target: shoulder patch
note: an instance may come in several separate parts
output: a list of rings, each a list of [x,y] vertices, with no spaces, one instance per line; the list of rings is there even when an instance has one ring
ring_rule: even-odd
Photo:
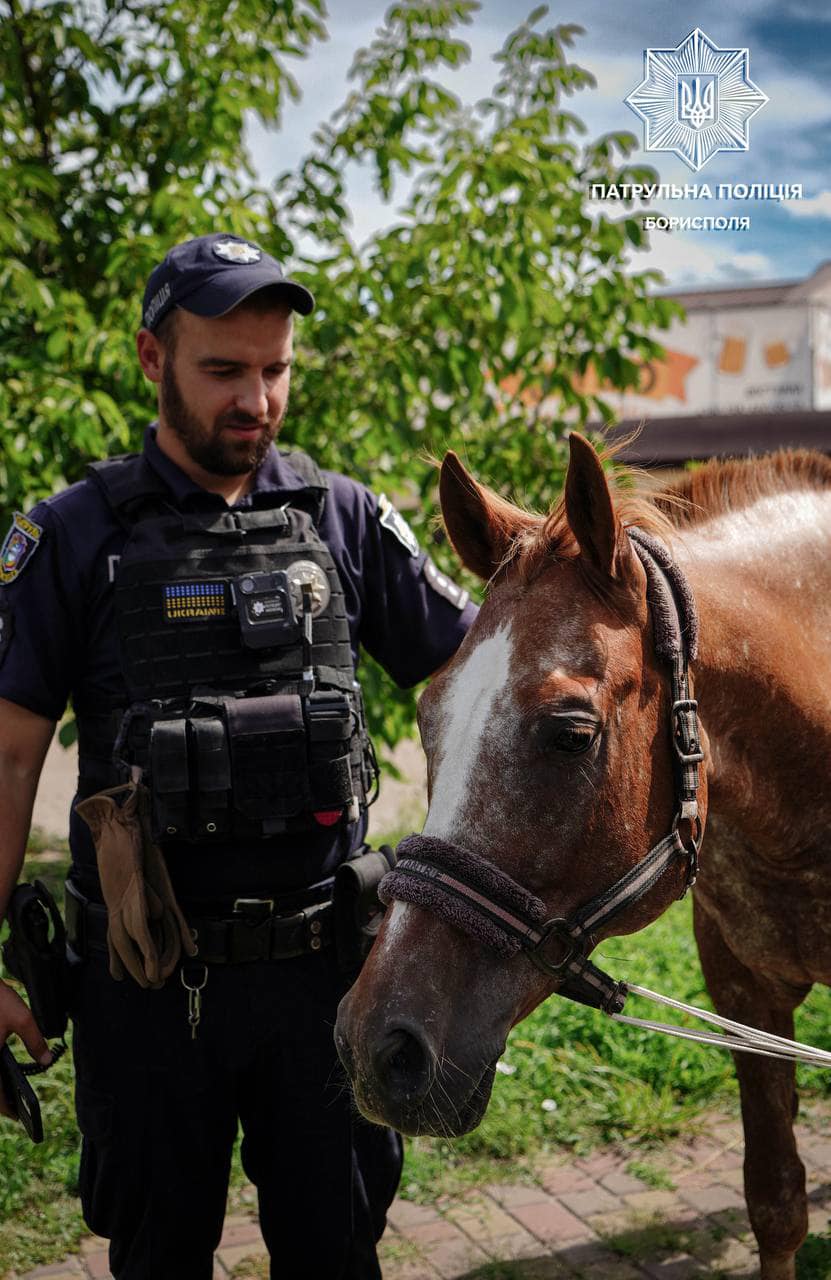
[[[43,531],[42,527],[21,513],[15,512],[11,526],[0,550],[0,583],[8,584],[16,579],[39,546]]]
[[[12,641],[14,626],[14,619],[10,603],[0,589],[0,664],[1,666]]]
[[[428,556],[423,568],[424,577],[435,592],[442,596],[455,606],[460,611],[464,608],[469,599],[469,592],[460,586],[439,570],[432,560]]]
[[[419,544],[411,528],[385,495],[381,494],[378,500],[380,524],[385,528],[403,545],[412,557],[419,555]]]

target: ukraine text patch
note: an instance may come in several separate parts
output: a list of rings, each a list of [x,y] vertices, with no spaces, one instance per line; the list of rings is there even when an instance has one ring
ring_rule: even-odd
[[[419,545],[415,535],[407,523],[385,495],[381,494],[378,499],[380,523],[385,528],[406,548],[410,555],[414,557],[419,554]]]
[[[14,515],[12,525],[7,534],[0,551],[0,583],[9,583],[15,580],[39,546],[43,531],[42,527],[17,511]]]
[[[164,619],[169,622],[190,621],[199,621],[224,616],[229,612],[227,584],[223,581],[180,582],[164,585]]]

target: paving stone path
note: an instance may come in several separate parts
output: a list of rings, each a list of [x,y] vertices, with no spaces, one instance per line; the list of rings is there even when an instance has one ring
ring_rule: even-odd
[[[528,1182],[487,1185],[429,1207],[398,1198],[389,1212],[389,1227],[381,1246],[384,1280],[694,1280],[703,1277],[737,1280],[758,1276],[757,1257],[742,1196],[742,1139],[739,1121],[715,1116],[699,1137],[653,1150],[612,1147],[582,1159],[560,1155],[538,1163],[528,1172]],[[826,1236],[831,1218],[831,1139],[831,1105],[813,1102],[797,1126],[800,1152],[807,1169],[810,1204],[809,1246],[813,1255],[810,1277],[831,1277],[831,1239]],[[255,1218],[240,1214],[228,1218],[215,1264],[214,1280],[269,1276],[263,1243]],[[110,1280],[105,1241],[90,1238],[78,1258],[30,1272],[19,1280]]]

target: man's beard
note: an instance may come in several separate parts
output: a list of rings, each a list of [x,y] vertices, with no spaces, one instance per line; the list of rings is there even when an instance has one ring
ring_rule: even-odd
[[[264,423],[238,411],[232,411],[217,418],[211,428],[205,427],[186,405],[175,376],[173,361],[168,357],[164,363],[160,387],[162,409],[166,422],[182,443],[191,459],[208,473],[226,476],[243,475],[257,469],[264,460],[278,431],[282,418],[268,420]],[[262,432],[250,441],[232,437],[222,429],[229,426],[249,427],[255,424],[263,426]]]

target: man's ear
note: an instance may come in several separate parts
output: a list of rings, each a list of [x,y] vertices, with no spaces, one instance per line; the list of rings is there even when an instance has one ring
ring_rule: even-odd
[[[463,564],[485,582],[493,576],[517,536],[524,531],[540,523],[540,518],[524,512],[477,482],[466,469],[453,451],[448,451],[441,466],[439,490],[442,512],[449,537]]]
[[[138,358],[142,369],[145,375],[150,381],[157,383],[161,382],[164,358],[164,348],[158,337],[146,328],[141,328],[136,335],[136,346]]]
[[[578,543],[581,554],[596,573],[606,577],[629,577],[631,567],[631,552],[625,532],[615,512],[611,494],[601,462],[593,446],[580,433],[572,432],[569,436],[570,457],[565,486],[565,506],[569,525]]]

